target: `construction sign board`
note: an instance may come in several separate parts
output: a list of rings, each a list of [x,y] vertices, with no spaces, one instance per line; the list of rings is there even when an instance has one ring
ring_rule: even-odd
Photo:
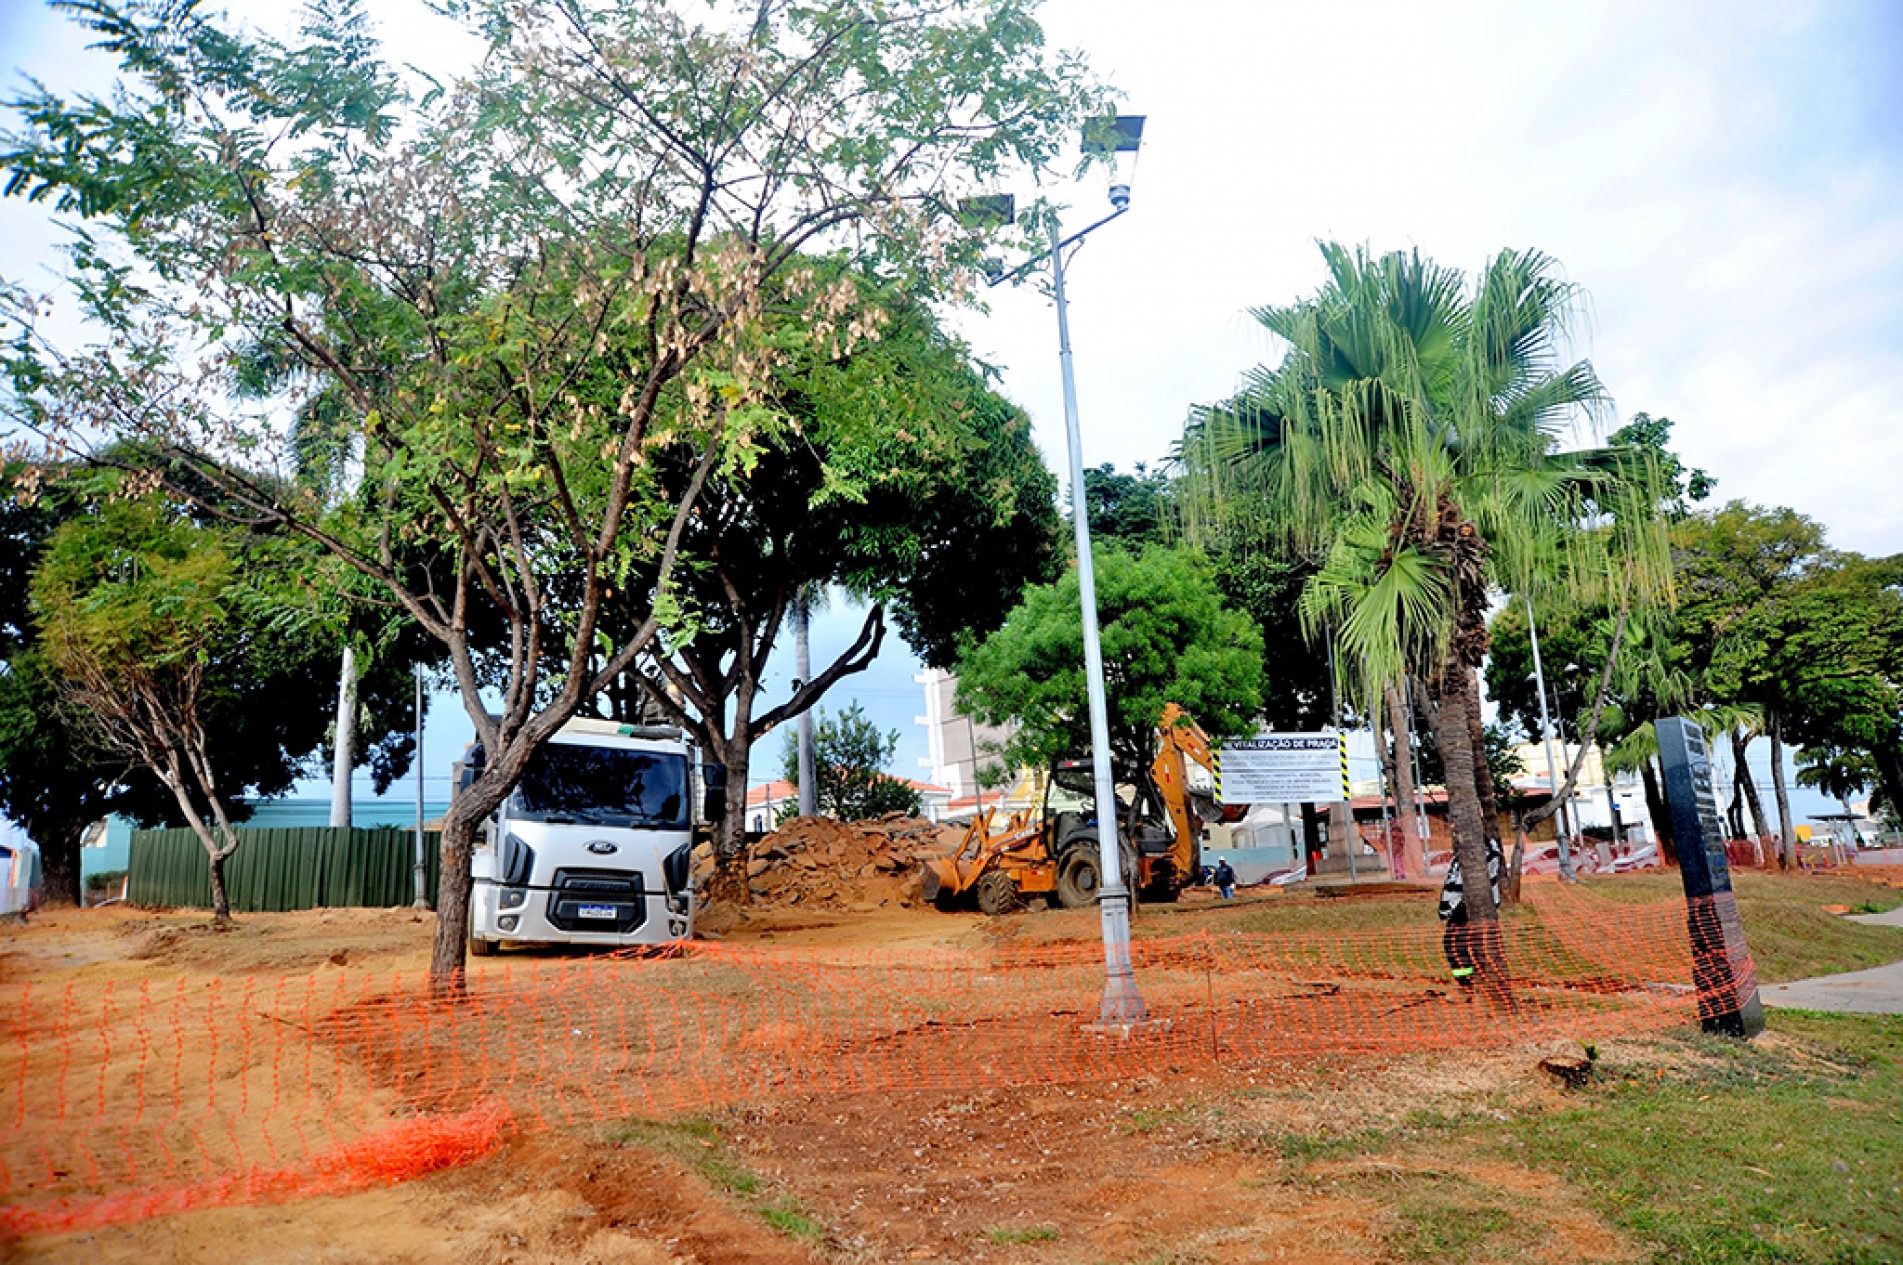
[[[1219,751],[1215,776],[1217,800],[1225,804],[1292,803],[1329,803],[1349,800],[1346,735],[1334,733],[1282,733],[1225,742]]]

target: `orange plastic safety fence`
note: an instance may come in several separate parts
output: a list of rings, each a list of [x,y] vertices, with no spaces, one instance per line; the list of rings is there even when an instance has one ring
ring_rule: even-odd
[[[0,990],[0,1228],[24,1232],[70,1228],[223,1203],[262,1202],[394,1181],[481,1155],[514,1128],[571,1127],[605,1119],[656,1116],[773,1096],[912,1092],[1051,1083],[1300,1056],[1409,1052],[1573,1037],[1590,1040],[1689,1023],[1724,1000],[1694,990],[1686,903],[1625,904],[1545,885],[1491,937],[1476,933],[1453,954],[1481,965],[1466,987],[1456,981],[1440,926],[1362,933],[1202,934],[1137,942],[1133,955],[1151,1023],[1108,1031],[1095,1022],[1103,972],[1102,946],[1090,942],[972,951],[844,952],[695,944],[672,954],[483,963],[460,1000],[429,1000],[415,976],[196,979],[123,987]]]

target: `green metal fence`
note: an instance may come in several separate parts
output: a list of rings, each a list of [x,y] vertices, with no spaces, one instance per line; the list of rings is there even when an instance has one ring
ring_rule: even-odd
[[[414,897],[415,832],[399,829],[339,829],[313,828],[238,830],[242,843],[225,864],[226,885],[232,911],[271,912],[326,907],[387,907],[412,905]],[[191,829],[135,830],[131,839],[129,904],[210,908],[209,858]],[[440,835],[426,831],[424,841],[429,900],[436,904]]]

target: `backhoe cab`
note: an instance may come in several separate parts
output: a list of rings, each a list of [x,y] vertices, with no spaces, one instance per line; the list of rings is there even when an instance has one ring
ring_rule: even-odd
[[[973,904],[985,914],[1001,914],[1037,898],[1068,909],[1094,904],[1103,881],[1092,759],[1086,757],[1056,761],[1049,771],[1038,808],[1015,815],[994,831],[995,808],[978,815],[952,855],[927,862],[920,877],[924,896],[948,911]],[[1165,709],[1158,728],[1158,754],[1144,775],[1132,778],[1128,769],[1117,769],[1119,839],[1126,881],[1143,901],[1170,901],[1199,878],[1201,821],[1187,785],[1187,759],[1210,769],[1212,760],[1207,736],[1172,703]]]

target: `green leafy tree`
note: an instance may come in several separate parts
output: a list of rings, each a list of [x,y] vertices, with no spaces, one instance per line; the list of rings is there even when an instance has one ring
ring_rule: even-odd
[[[1783,754],[1789,708],[1795,700],[1795,682],[1788,677],[1789,657],[1778,652],[1787,644],[1788,622],[1780,614],[1806,577],[1826,565],[1827,550],[1821,526],[1790,509],[1763,510],[1735,500],[1718,510],[1686,519],[1673,527],[1674,560],[1679,602],[1675,624],[1683,669],[1702,701],[1754,706],[1761,717],[1760,730],[1770,740],[1773,786],[1778,805],[1780,859],[1787,867],[1796,863],[1796,841],[1784,785]]]
[[[1846,820],[1846,829],[1852,829],[1850,800],[1878,784],[1878,776],[1874,761],[1867,752],[1808,746],[1797,757],[1797,780],[1799,785],[1812,788],[1838,801]]]
[[[80,843],[88,826],[113,813],[146,825],[185,825],[173,794],[136,761],[102,746],[60,698],[60,674],[48,659],[40,625],[31,614],[30,582],[51,537],[64,523],[91,515],[88,495],[61,480],[31,498],[17,494],[26,471],[17,465],[0,472],[0,799],[0,810],[24,827],[44,850],[50,895],[57,900],[79,900]],[[327,701],[332,695],[314,642],[282,647],[254,672],[229,685],[210,703],[213,729],[224,738],[211,752],[219,783],[263,799],[284,794],[308,771],[310,753],[323,742]],[[368,662],[359,689],[360,758],[367,761],[379,791],[407,772],[413,755],[411,677],[415,653],[425,648],[415,632],[386,620],[382,629],[365,628],[375,653]],[[327,588],[323,558],[308,554],[289,565],[305,578],[298,599],[313,626],[324,623],[312,606],[312,594]],[[233,820],[242,820],[250,809],[232,803]]]
[[[1608,443],[1612,446],[1649,454],[1653,461],[1662,500],[1661,508],[1676,520],[1692,512],[1692,503],[1706,501],[1715,488],[1717,480],[1702,469],[1689,466],[1668,446],[1674,424],[1670,419],[1639,412],[1625,425],[1608,435]]]
[[[1027,582],[1048,579],[1057,562],[1054,482],[1031,441],[1027,417],[987,388],[961,345],[943,335],[922,307],[891,300],[884,305],[893,315],[879,338],[842,357],[787,364],[782,371],[781,401],[802,419],[799,431],[764,442],[750,466],[709,477],[682,544],[697,563],[681,572],[677,589],[694,622],[692,637],[670,638],[643,658],[650,707],[693,729],[736,786],[745,784],[753,744],[762,734],[809,709],[843,678],[866,667],[882,647],[888,609],[928,664],[947,660],[956,635],[994,629]],[[805,672],[793,696],[768,706],[761,697],[762,673],[782,636],[799,592],[839,585],[874,603],[858,637],[830,663]],[[735,798],[716,843],[711,896],[746,900],[744,805]],[[685,484],[694,474],[693,454],[682,450],[659,462],[664,476]],[[610,627],[627,627],[639,616],[629,597],[617,597],[609,606]],[[841,488],[841,471],[854,472],[854,484]]]
[[[77,904],[80,900],[80,841],[89,824],[114,811],[151,810],[157,784],[147,777],[128,777],[125,760],[95,750],[66,724],[58,701],[57,674],[38,650],[38,629],[31,614],[29,581],[42,556],[46,540],[70,511],[65,499],[56,495],[29,498],[5,494],[21,471],[12,466],[0,473],[0,661],[0,809],[42,847],[48,900]]]
[[[782,366],[847,355],[879,334],[885,315],[852,279],[868,269],[905,294],[959,293],[980,246],[955,204],[1007,168],[1043,168],[1104,100],[1078,59],[1048,52],[1027,0],[673,4],[660,0],[475,0],[446,7],[489,45],[481,64],[450,84],[423,83],[382,60],[361,2],[315,9],[288,42],[236,30],[189,2],[80,0],[71,10],[120,61],[124,79],[110,94],[66,99],[37,89],[15,104],[21,127],[1,156],[9,193],[48,201],[76,221],[71,288],[108,341],[76,352],[43,337],[36,306],[16,306],[7,338],[17,420],[69,450],[103,433],[137,449],[122,461],[252,527],[305,537],[356,569],[442,646],[487,761],[446,815],[432,988],[458,991],[466,944],[469,853],[481,823],[510,791],[538,747],[659,643],[694,633],[675,575],[703,489],[803,423],[779,395]],[[282,428],[226,390],[257,359],[298,365],[307,395],[334,391],[359,428],[360,493],[342,506],[291,480]],[[603,608],[619,592],[640,592],[639,618],[608,629]],[[695,454],[685,487],[659,476],[662,453]],[[865,469],[828,469],[837,496],[860,493]],[[811,253],[837,255],[852,267],[825,273],[806,265]]]
[[[106,502],[93,513],[71,519],[52,534],[31,584],[32,602],[67,715],[98,747],[142,766],[164,786],[208,853],[214,919],[230,919],[223,865],[239,845],[234,801],[244,788],[222,780],[218,748],[235,737],[215,725],[220,709],[250,681],[281,675],[286,667],[308,667],[302,629],[287,622],[283,608],[263,597],[259,581],[272,573],[261,549],[242,559],[219,533],[198,527],[165,504],[146,498]]]
[[[1113,760],[1124,769],[1147,769],[1155,757],[1155,730],[1167,703],[1177,702],[1214,738],[1251,731],[1259,711],[1263,653],[1260,634],[1245,616],[1225,606],[1206,565],[1185,550],[1151,547],[1136,555],[1111,547],[1096,553],[1097,603]],[[1077,573],[1073,567],[1052,584],[1031,588],[998,630],[960,655],[957,708],[985,725],[1018,727],[1004,755],[1013,763],[1041,766],[1053,759],[1089,751],[1090,735]]]
[[[1094,542],[1118,542],[1135,550],[1147,545],[1168,543],[1171,537],[1171,495],[1168,478],[1162,470],[1149,470],[1144,463],[1137,463],[1133,474],[1120,474],[1108,463],[1083,471],[1090,536]]]
[[[1261,368],[1239,398],[1200,412],[1185,438],[1186,494],[1200,503],[1187,522],[1220,522],[1228,507],[1284,526],[1292,553],[1318,565],[1303,589],[1303,616],[1311,638],[1333,629],[1347,686],[1369,705],[1410,675],[1422,681],[1434,701],[1457,854],[1466,873],[1485,872],[1485,844],[1498,819],[1484,755],[1477,672],[1487,650],[1486,616],[1495,591],[1525,592],[1535,581],[1644,592],[1660,583],[1664,553],[1643,512],[1625,512],[1627,485],[1646,463],[1616,451],[1564,452],[1558,439],[1577,417],[1601,404],[1604,393],[1588,364],[1563,360],[1564,331],[1578,294],[1538,252],[1501,252],[1471,281],[1414,253],[1379,256],[1324,245],[1331,280],[1314,297],[1255,315],[1291,349],[1278,366]],[[1483,890],[1470,912],[1483,925],[1496,917]]]
[[[883,733],[864,716],[861,706],[854,702],[834,718],[821,709],[814,727],[814,755],[817,801],[820,813],[844,821],[859,821],[894,813],[917,816],[921,807],[918,794],[909,784],[883,771],[896,754],[900,734],[895,730]],[[796,787],[800,785],[795,735],[788,730],[783,743],[782,762],[783,776]]]
[[[1709,677],[1715,688],[1760,708],[1771,747],[1773,787],[1783,825],[1782,854],[1787,865],[1796,865],[1795,832],[1789,806],[1782,749],[1787,742],[1826,749],[1846,747],[1865,752],[1887,791],[1896,783],[1899,758],[1898,724],[1903,711],[1896,667],[1903,640],[1903,600],[1895,591],[1896,566],[1833,552],[1807,573],[1742,613],[1714,647]]]

